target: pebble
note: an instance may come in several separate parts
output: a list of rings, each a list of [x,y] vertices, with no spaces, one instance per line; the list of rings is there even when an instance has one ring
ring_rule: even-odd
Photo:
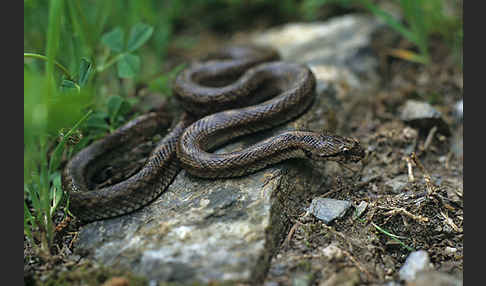
[[[361,201],[359,205],[356,208],[356,212],[355,214],[357,218],[361,217],[361,216],[364,212],[366,209],[368,205],[369,204],[365,201]]]
[[[420,250],[410,253],[406,260],[404,264],[399,271],[399,277],[403,280],[408,282],[414,280],[416,277],[418,272],[423,271],[431,269],[429,256],[427,252],[423,250]]]
[[[348,208],[351,206],[351,202],[347,201],[325,198],[314,198],[311,203],[310,208],[309,206],[308,211],[314,215],[314,216],[328,224],[335,219],[343,216]]]
[[[396,194],[403,192],[403,191],[407,185],[408,181],[408,175],[400,175],[384,183],[385,187],[386,187],[392,192]]]
[[[343,259],[344,255],[343,251],[337,246],[333,244],[330,244],[330,245],[323,249],[322,250],[322,255],[326,257],[330,260],[339,261],[342,259]]]
[[[437,126],[439,132],[445,135],[450,135],[449,125],[442,119],[441,113],[434,108],[428,103],[414,100],[408,100],[402,109],[400,117],[403,121],[411,125],[412,127],[420,129],[426,132],[433,127]]]
[[[453,112],[456,117],[459,121],[462,121],[463,119],[463,99],[462,99],[456,103],[454,107],[454,112]]]
[[[445,253],[449,254],[453,254],[457,252],[457,248],[449,247],[445,247]]]
[[[428,103],[414,100],[408,100],[402,110],[401,115],[401,119],[405,121],[409,121],[418,119],[435,118],[440,118],[441,116],[440,112],[439,112]]]

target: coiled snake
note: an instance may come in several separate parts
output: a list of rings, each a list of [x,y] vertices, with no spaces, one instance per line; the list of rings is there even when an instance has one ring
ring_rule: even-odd
[[[98,159],[122,146],[137,146],[146,134],[153,134],[166,122],[160,114],[150,113],[138,117],[104,138],[95,142],[78,153],[67,163],[62,176],[63,189],[70,195],[70,210],[76,217],[85,222],[107,218],[128,213],[147,205],[162,193],[171,184],[181,167],[194,176],[209,178],[221,178],[242,176],[290,158],[306,158],[314,160],[333,160],[345,162],[358,162],[365,154],[357,139],[306,131],[287,131],[242,150],[223,154],[210,153],[217,147],[236,137],[276,126],[295,118],[308,109],[314,99],[315,77],[309,68],[302,65],[280,61],[278,53],[272,49],[252,46],[231,46],[223,49],[200,62],[192,64],[176,77],[173,88],[174,95],[185,111],[164,138],[160,140],[140,170],[127,179],[103,188],[91,189],[89,181],[95,171],[93,167]]]

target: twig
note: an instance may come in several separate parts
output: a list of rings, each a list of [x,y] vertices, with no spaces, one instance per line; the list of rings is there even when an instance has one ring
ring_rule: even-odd
[[[405,159],[407,163],[408,175],[408,181],[410,182],[414,182],[415,180],[413,173],[412,159],[408,156],[403,159]]]
[[[459,233],[463,232],[462,231],[459,227],[457,227],[451,218],[445,213],[441,211],[441,214],[444,219],[445,223],[449,225],[453,230]]]
[[[432,141],[433,137],[438,129],[437,126],[433,126],[435,127],[432,127],[428,134],[428,135],[424,144],[423,150],[426,151],[430,145]]]
[[[403,208],[395,208],[383,214],[386,215],[390,215],[392,216],[398,213],[405,215],[413,219],[422,223],[428,222],[430,220],[427,218],[419,215],[415,215],[409,212]]]
[[[418,159],[414,151],[410,156],[411,160],[419,167],[424,174],[424,179],[426,183],[427,189],[429,195],[434,193],[436,189],[435,185],[432,182],[432,181],[431,177],[425,168]]]
[[[284,242],[283,243],[284,247],[288,247],[289,244],[291,239],[297,228],[298,227],[301,225],[303,225],[298,221],[296,221],[296,222],[292,227],[289,232]]]

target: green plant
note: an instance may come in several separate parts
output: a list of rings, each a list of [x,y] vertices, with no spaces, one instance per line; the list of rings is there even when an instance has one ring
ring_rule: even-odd
[[[95,13],[92,19],[86,15],[80,1],[49,0],[48,4],[47,29],[47,39],[45,43],[45,55],[37,52],[24,52],[24,235],[43,257],[49,257],[53,241],[55,228],[53,224],[54,214],[65,201],[64,216],[68,212],[69,198],[62,192],[60,171],[61,163],[92,140],[112,131],[127,120],[133,101],[120,95],[103,96],[103,81],[98,81],[97,77],[110,78],[109,68],[115,64],[118,78],[135,78],[140,73],[141,59],[135,52],[150,39],[154,29],[149,25],[139,22],[131,26],[129,36],[125,38],[120,26],[105,34],[94,23],[104,26],[112,9],[108,9],[103,14],[94,9],[88,10]],[[39,67],[39,63],[45,63],[43,71]],[[27,4],[35,7],[36,2],[27,2]],[[106,4],[96,4],[108,8]],[[98,54],[101,49],[102,55]]]
[[[117,66],[118,76],[121,78],[131,78],[140,72],[140,57],[133,52],[144,44],[151,36],[153,32],[153,28],[150,26],[143,23],[137,23],[132,27],[127,41],[125,43],[125,35],[121,27],[117,27],[111,31],[103,35],[101,40],[111,51],[115,53],[115,56],[103,63],[97,68],[97,72],[101,72],[117,62]]]
[[[407,50],[392,50],[390,54],[404,59],[420,63],[426,64],[430,63],[429,43],[429,39],[432,34],[438,34],[450,42],[449,39],[457,34],[460,29],[462,32],[462,20],[453,15],[446,15],[444,7],[445,2],[441,0],[430,0],[426,1],[418,0],[402,0],[398,1],[405,21],[401,21],[368,0],[360,0],[363,6],[377,16],[384,20],[390,27],[394,29],[410,42],[414,44],[418,49],[418,53]]]
[[[39,246],[39,251],[45,256],[49,255],[54,233],[53,216],[59,205],[63,196],[60,174],[58,170],[62,155],[66,149],[66,145],[69,139],[78,129],[81,124],[91,115],[92,111],[88,111],[61,139],[52,153],[50,160],[47,160],[46,156],[42,156],[33,162],[36,166],[30,166],[27,170],[31,169],[33,172],[26,174],[31,177],[24,181],[24,194],[32,203],[32,212],[24,198],[24,233],[31,242],[33,246]],[[24,160],[34,159],[32,155],[35,151],[43,155],[47,154],[48,147],[46,138],[41,138],[38,146],[32,144],[26,146],[27,150],[24,150]],[[37,234],[35,237],[34,232]]]
[[[392,28],[398,32],[409,41],[416,45],[418,47],[419,53],[415,53],[410,51],[399,51],[395,50],[393,54],[400,57],[413,61],[426,64],[429,63],[430,59],[428,47],[428,41],[429,31],[425,21],[424,6],[425,1],[417,0],[401,0],[399,1],[403,14],[405,20],[408,25],[406,25],[387,12],[381,9],[368,0],[360,0],[364,7],[373,13],[373,14],[382,19]]]

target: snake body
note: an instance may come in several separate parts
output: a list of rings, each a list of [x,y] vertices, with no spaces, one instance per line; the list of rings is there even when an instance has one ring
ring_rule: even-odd
[[[157,197],[168,187],[182,167],[192,175],[207,178],[222,178],[242,176],[290,158],[307,158],[315,160],[359,161],[365,154],[357,139],[306,131],[288,131],[262,141],[243,150],[222,154],[210,153],[216,148],[237,137],[273,127],[295,118],[303,113],[313,102],[315,78],[310,69],[303,65],[279,61],[279,54],[272,49],[250,46],[231,46],[211,55],[201,62],[195,63],[184,70],[176,77],[173,88],[175,96],[185,110],[167,135],[158,143],[140,170],[127,179],[107,187],[90,189],[89,174],[95,172],[92,167],[99,158],[123,145],[135,146],[145,137],[155,133],[167,124],[163,117],[154,113],[143,115],[131,121],[113,133],[83,149],[70,160],[64,170],[62,178],[63,188],[70,194],[70,211],[83,221],[99,220],[128,213],[145,206]]]

